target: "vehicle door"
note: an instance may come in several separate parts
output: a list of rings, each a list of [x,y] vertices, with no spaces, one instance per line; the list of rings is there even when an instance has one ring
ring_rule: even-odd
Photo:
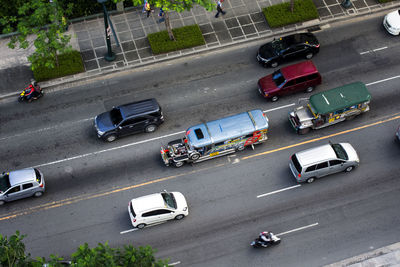
[[[316,170],[316,176],[318,177],[322,177],[327,175],[331,173],[329,171],[328,161],[324,161],[326,162],[322,162],[318,164],[317,163]]]
[[[132,118],[133,119],[128,119],[122,122],[119,127],[119,134],[122,135],[127,135],[129,134],[143,131],[149,120],[147,117],[143,116],[142,117]]]
[[[297,54],[297,51],[296,46],[292,46],[283,51],[282,56],[282,58],[286,60],[290,60],[295,58]]]
[[[34,190],[34,186],[33,183],[26,183],[22,185],[21,195],[24,195],[21,197],[28,197],[32,196],[35,192]]]
[[[309,81],[309,75],[307,76],[308,75],[304,76],[303,76],[296,79],[296,85],[294,89],[293,87],[293,92],[296,92],[303,91],[308,87]]]
[[[171,210],[167,209],[161,209],[157,210],[158,212],[158,221],[164,221],[174,219],[175,215],[175,212]]]
[[[18,185],[11,188],[5,193],[4,197],[5,201],[11,201],[16,200],[22,198],[20,193],[21,189],[21,187],[22,186]]]
[[[150,224],[158,222],[158,210],[154,210],[142,214],[142,222],[140,223]]]
[[[280,91],[280,95],[285,95],[290,94],[294,92],[296,87],[296,80],[294,79],[291,80],[285,83],[282,87]]]
[[[347,166],[346,167],[346,162],[342,160],[337,159],[335,160],[330,160],[329,163],[329,168],[331,173],[334,173],[344,171]]]

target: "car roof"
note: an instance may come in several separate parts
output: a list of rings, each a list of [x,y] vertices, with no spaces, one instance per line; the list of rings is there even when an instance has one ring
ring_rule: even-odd
[[[203,147],[212,144],[214,144],[252,133],[257,130],[268,129],[268,119],[261,110],[252,110],[250,111],[241,113],[220,119],[208,122],[191,127],[186,131],[186,135],[191,145],[197,148]],[[201,131],[203,138],[198,138],[197,131]]]
[[[312,61],[305,61],[295,64],[291,65],[281,68],[281,72],[286,79],[290,78],[294,78],[314,73],[318,73],[318,71],[316,67],[313,63]]]
[[[18,170],[9,172],[9,176],[10,186],[13,187],[13,186],[27,182],[32,182],[36,180],[36,174],[34,169],[32,168],[28,168],[26,169]]]
[[[126,104],[118,107],[119,108],[123,118],[127,118],[132,116],[145,114],[148,113],[156,112],[160,110],[160,107],[156,99],[153,98],[131,103]]]
[[[310,104],[314,110],[318,114],[326,114],[335,112],[335,111],[350,107],[365,102],[370,101],[371,96],[366,87],[362,82],[356,82],[339,87],[315,94],[310,97]]]
[[[303,167],[323,161],[329,160],[337,158],[336,154],[330,144],[325,144],[327,145],[324,145],[312,148],[302,151],[296,153],[296,156],[299,162]]]
[[[314,34],[310,33],[298,33],[294,34],[283,37],[282,38],[283,41],[289,44],[308,43],[314,44],[318,44],[318,41]]]
[[[131,200],[132,206],[135,212],[136,213],[140,214],[145,211],[161,208],[166,208],[166,205],[162,196],[161,193],[155,193],[153,194],[152,194],[136,198],[135,198]]]

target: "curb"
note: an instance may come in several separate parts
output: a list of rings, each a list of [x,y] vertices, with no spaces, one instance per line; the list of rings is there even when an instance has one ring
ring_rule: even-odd
[[[318,29],[325,25],[354,19],[372,15],[397,7],[400,7],[400,4],[392,4],[379,8],[377,8],[373,11],[361,12],[357,14],[350,14],[324,20],[319,19],[303,22],[301,26],[297,27],[296,26],[292,29],[284,29],[280,31],[272,32],[255,37],[213,47],[207,47],[196,51],[186,52],[179,51],[180,54],[158,59],[150,60],[147,62],[122,67],[118,67],[110,70],[87,72],[65,77],[67,78],[58,78],[58,80],[46,81],[40,83],[43,90],[52,92],[68,88],[73,86],[72,82],[83,82],[101,77],[103,80],[113,74],[143,67],[157,63],[169,61],[185,57],[186,56],[191,56],[216,51],[235,46],[259,40],[266,38],[284,34],[289,34],[303,31],[309,29]],[[12,97],[18,96],[21,92],[16,92],[3,95],[0,95],[0,100]],[[69,84],[69,86],[65,85]]]

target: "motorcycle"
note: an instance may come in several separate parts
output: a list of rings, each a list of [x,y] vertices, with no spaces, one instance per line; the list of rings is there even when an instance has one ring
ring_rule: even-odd
[[[31,85],[36,88],[35,90],[39,89],[39,94],[35,95],[37,96],[28,95],[31,90],[30,86],[29,86],[23,90],[20,94],[18,98],[18,102],[22,102],[25,101],[30,102],[33,100],[35,100],[43,96],[43,92],[40,86],[36,81],[32,79],[30,85]]]
[[[255,248],[265,247],[263,248],[265,248],[270,246],[279,244],[281,241],[281,239],[277,236],[271,232],[269,232],[270,237],[271,241],[267,242],[261,239],[261,237],[256,238],[250,245]]]

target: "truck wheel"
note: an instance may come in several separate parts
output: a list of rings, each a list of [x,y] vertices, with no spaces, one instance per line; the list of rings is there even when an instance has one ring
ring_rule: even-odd
[[[181,161],[177,161],[179,162],[174,162],[174,166],[178,168],[182,166],[183,166],[184,163]]]
[[[314,89],[314,87],[313,86],[309,86],[306,90],[307,93],[309,93],[313,91]]]
[[[189,158],[194,161],[198,160],[200,158],[200,154],[198,153],[195,153],[191,154]]]
[[[302,135],[307,134],[310,130],[310,128],[302,128],[304,129],[299,129],[298,132],[301,136]]]

